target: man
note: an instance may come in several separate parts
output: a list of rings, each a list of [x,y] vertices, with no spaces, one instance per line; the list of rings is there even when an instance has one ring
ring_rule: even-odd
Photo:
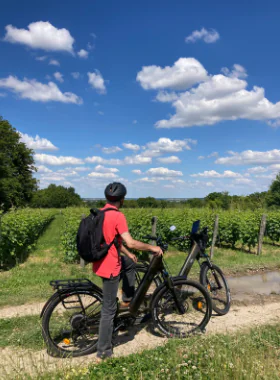
[[[107,200],[107,203],[103,209],[110,208],[116,209],[117,211],[111,210],[106,212],[104,217],[103,232],[105,243],[110,244],[116,236],[119,244],[113,244],[105,257],[97,262],[93,263],[93,271],[102,278],[103,284],[103,300],[99,330],[99,337],[97,351],[97,356],[100,361],[113,355],[112,344],[113,322],[117,309],[117,304],[116,300],[120,276],[121,268],[123,271],[123,284],[122,288],[123,294],[123,301],[120,306],[123,308],[129,307],[129,303],[134,294],[135,270],[135,263],[137,259],[135,255],[129,252],[127,248],[123,245],[123,240],[128,248],[145,251],[151,251],[157,256],[163,254],[161,248],[135,240],[130,235],[125,217],[123,213],[117,212],[123,205],[127,191],[124,185],[115,181],[107,186],[104,193]],[[118,250],[123,253],[126,257],[120,256]]]

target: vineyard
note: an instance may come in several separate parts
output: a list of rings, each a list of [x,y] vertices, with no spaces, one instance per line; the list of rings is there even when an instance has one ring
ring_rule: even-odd
[[[249,249],[254,248],[257,244],[261,218],[264,212],[258,210],[257,212],[245,211],[213,211],[205,209],[169,209],[165,210],[153,209],[124,209],[123,211],[127,218],[128,223],[131,235],[137,240],[141,240],[144,235],[151,232],[151,220],[153,216],[158,216],[157,227],[157,231],[167,242],[172,237],[186,234],[190,232],[193,221],[200,219],[202,227],[209,226],[210,246],[213,232],[215,217],[219,216],[218,244],[226,245],[232,248],[237,247],[241,247]],[[63,231],[61,239],[66,261],[72,261],[77,258],[76,243],[76,235],[79,223],[82,217],[89,214],[89,210],[81,208],[69,208],[64,211],[64,222]],[[277,243],[280,239],[280,212],[266,212],[267,217],[266,232],[266,238]],[[179,250],[187,248],[188,242],[179,242],[173,245]],[[176,226],[175,232],[170,232],[169,228],[172,224]]]
[[[24,209],[17,211],[12,211],[2,216],[0,220],[0,267],[5,266],[22,259],[22,258],[34,245],[39,236],[47,225],[51,222],[54,216],[57,211],[51,209],[47,210],[29,209]]]

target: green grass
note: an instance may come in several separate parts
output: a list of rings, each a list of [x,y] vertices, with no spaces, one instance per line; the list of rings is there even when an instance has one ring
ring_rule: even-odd
[[[263,254],[259,256],[236,249],[222,248],[215,247],[213,261],[217,265],[222,268],[222,269],[225,274],[231,274],[237,272],[243,273],[248,269],[255,270],[261,268],[275,269],[280,268],[280,247],[267,244],[263,246]],[[178,274],[185,259],[187,254],[184,252],[175,251],[166,253],[166,260],[172,274],[174,275]],[[195,263],[191,271],[193,277],[197,276],[199,269],[198,263]]]
[[[101,284],[100,279],[92,273],[91,264],[87,265],[84,269],[77,264],[67,264],[63,262],[64,256],[60,244],[60,236],[63,216],[58,214],[53,221],[46,229],[43,235],[40,237],[34,250],[29,256],[26,262],[15,267],[9,271],[4,272],[0,272],[0,307],[8,305],[19,305],[32,302],[45,300],[51,295],[53,291],[49,284],[51,280],[56,279],[79,278],[88,278],[95,281],[97,284]],[[215,248],[214,257],[214,262],[222,268],[226,275],[237,272],[243,273],[248,269],[256,269],[264,267],[271,269],[280,268],[280,247],[266,244],[264,247],[262,256],[258,256],[237,250],[219,248]],[[172,274],[177,275],[186,257],[186,253],[182,252],[170,251],[164,256]],[[189,276],[198,279],[198,272],[199,268],[196,262]]]
[[[124,357],[111,359],[99,365],[89,364],[87,366],[70,368],[66,373],[59,370],[55,373],[48,373],[39,377],[43,379],[110,379],[118,380],[127,379],[131,380],[142,379],[182,379],[186,378],[193,379],[247,379],[278,379],[280,368],[280,324],[264,326],[234,334],[220,334],[208,336],[202,335],[193,336],[184,340],[170,339],[165,346],[152,350],[147,350],[139,354],[134,354]],[[12,346],[25,349],[40,350],[44,348],[41,332],[40,320],[37,315],[7,319],[0,319],[0,328],[1,334],[0,347]]]
[[[41,332],[41,319],[37,316],[26,316],[24,317],[18,317],[6,319],[0,319],[0,330],[1,332],[0,347],[12,346],[29,349],[39,350],[44,348],[44,344]]]
[[[40,375],[40,379],[78,379],[131,380],[145,379],[149,380],[156,379],[214,379],[221,380],[225,379],[242,380],[270,380],[279,379],[280,367],[280,324],[251,329],[246,333],[242,332],[234,335],[196,336],[186,340],[169,340],[167,344],[154,350],[145,351],[140,354],[135,354],[124,357],[111,359],[99,365],[90,364],[87,366],[70,368],[62,373],[59,369],[55,372]]]

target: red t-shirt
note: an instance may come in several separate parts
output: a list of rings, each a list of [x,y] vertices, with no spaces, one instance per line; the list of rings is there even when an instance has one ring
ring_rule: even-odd
[[[108,254],[102,259],[98,261],[93,263],[93,270],[98,276],[106,278],[114,277],[120,274],[121,267],[121,262],[120,257],[114,243],[109,250]],[[107,211],[104,216],[103,231],[104,238],[106,243],[110,244],[116,236],[117,234],[121,235],[125,232],[128,232],[128,228],[126,219],[123,213],[114,211]],[[109,208],[113,208],[117,210],[117,208],[107,203],[103,209]],[[118,239],[120,245],[122,244],[122,240],[120,236]]]

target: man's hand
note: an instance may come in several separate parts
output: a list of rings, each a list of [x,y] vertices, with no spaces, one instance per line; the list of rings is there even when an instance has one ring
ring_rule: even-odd
[[[162,249],[158,246],[153,246],[152,253],[153,251],[154,256],[162,256],[163,254],[163,253]]]
[[[128,257],[136,263],[137,263],[138,259],[137,259],[136,255],[133,254],[129,252],[130,253],[126,253],[127,258]]]

